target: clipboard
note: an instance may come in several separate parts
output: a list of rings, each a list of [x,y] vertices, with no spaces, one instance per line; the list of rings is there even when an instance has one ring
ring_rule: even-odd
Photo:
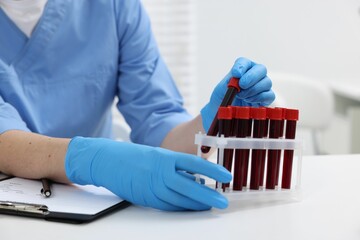
[[[51,183],[52,194],[50,198],[43,197],[40,191],[42,187],[41,181],[37,180],[32,180],[14,177],[6,178],[0,179],[0,214],[6,214],[45,219],[44,220],[71,223],[83,223],[92,221],[113,212],[128,207],[130,203],[120,198],[106,189],[105,188],[88,185],[85,186],[73,184],[67,184]]]

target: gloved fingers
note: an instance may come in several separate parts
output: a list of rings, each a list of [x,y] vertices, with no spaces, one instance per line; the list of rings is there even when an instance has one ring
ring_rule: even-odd
[[[159,186],[158,184],[160,183],[154,183],[156,184],[152,186],[148,183],[146,183],[142,182],[142,185],[147,187],[132,187],[132,195],[131,199],[125,199],[137,205],[145,206],[146,207],[150,207],[165,211],[184,211],[188,209],[175,205],[167,201],[165,201],[158,197],[155,191],[159,192],[160,191],[156,189],[160,189],[167,188],[161,181]]]
[[[252,61],[246,58],[240,57],[235,62],[231,70],[231,75],[234,77],[238,78],[242,78],[244,74],[256,64]]]
[[[235,106],[246,106],[250,107],[254,106],[252,104],[245,101],[243,99],[235,98],[232,105]]]
[[[194,175],[184,171],[178,171],[176,172],[185,177],[186,177],[191,180],[194,181],[196,180],[196,177]],[[204,178],[200,178],[200,182],[201,184],[205,184],[205,180]]]
[[[160,187],[157,187],[153,189],[155,196],[170,205],[178,207],[180,209],[177,211],[190,210],[201,211],[208,210],[212,207],[211,206],[204,204],[192,199],[177,192],[172,190],[171,188],[168,188],[167,183],[163,182],[168,180],[167,179],[167,178],[164,179],[159,177],[159,178],[155,184]],[[177,175],[182,178],[186,179],[188,181],[197,183],[185,177],[181,176],[176,173],[172,175]]]
[[[263,92],[269,91],[271,89],[272,85],[272,84],[271,80],[267,77],[265,76],[262,80],[257,82],[256,84],[251,87],[247,89],[244,89],[237,94],[236,97],[237,98],[244,99],[255,96]]]
[[[212,207],[207,205],[196,201],[173,190],[167,186],[167,181],[173,181],[173,179],[185,179],[188,181],[193,182],[199,184],[195,182],[195,177],[190,174],[183,171],[174,171],[175,166],[175,162],[167,159],[165,161],[159,169],[159,173],[156,174],[151,177],[151,188],[149,188],[157,198],[162,200],[162,201],[167,203],[184,209],[185,210],[194,210],[198,211],[203,210],[208,210]]]
[[[185,178],[177,174],[167,174],[165,180],[164,178],[164,183],[171,189],[176,192],[199,203],[212,207],[223,209],[228,206],[228,200],[218,192],[204,185],[199,184],[187,178]]]
[[[148,201],[147,199],[147,205],[144,206],[154,208],[161,210],[166,211],[185,211],[189,209],[181,207],[180,206],[176,206],[168,202],[164,201],[160,199],[157,199],[156,202]]]
[[[175,160],[175,166],[177,170],[184,170],[193,173],[198,173],[202,175],[207,176],[216,180],[217,181],[226,183],[231,181],[232,177],[231,173],[222,166],[216,164],[196,156],[188,154],[178,154],[179,158]]]
[[[255,65],[245,73],[243,75],[240,79],[240,80],[239,84],[241,89],[248,89],[252,87],[265,78],[267,74],[267,70],[265,66],[260,64],[257,64]]]
[[[273,91],[272,90],[268,90],[270,91],[263,92],[257,95],[245,99],[243,100],[249,103],[253,106],[267,106],[271,104],[274,100],[275,99],[275,95]]]

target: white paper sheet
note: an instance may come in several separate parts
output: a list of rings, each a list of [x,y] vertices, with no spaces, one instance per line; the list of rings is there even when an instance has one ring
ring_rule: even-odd
[[[52,195],[48,199],[41,195],[40,191],[42,187],[41,181],[18,178],[11,178],[11,179],[0,181],[0,201],[17,202],[25,203],[46,205],[51,212],[56,212],[71,213],[93,215],[114,205],[122,201],[123,200],[104,188],[89,185],[85,186],[75,185],[69,185],[54,183],[51,184],[51,189]]]

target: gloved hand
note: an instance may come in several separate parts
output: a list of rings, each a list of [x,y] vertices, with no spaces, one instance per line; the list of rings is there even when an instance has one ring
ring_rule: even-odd
[[[228,88],[228,84],[231,77],[240,78],[239,84],[241,89],[233,101],[233,105],[238,106],[266,106],[271,104],[275,98],[275,93],[271,90],[272,84],[271,80],[267,76],[267,71],[266,67],[260,64],[257,64],[245,58],[238,58],[235,62],[231,70],[215,88],[211,96],[210,100],[201,111],[201,114],[205,131],[207,132],[216,114]]]
[[[186,172],[197,173],[207,176],[221,182],[227,182],[231,181],[232,176],[226,169],[196,156],[188,154],[175,152],[163,149],[130,143],[122,142],[118,142],[106,139],[76,137],[71,140],[68,148],[65,160],[65,168],[68,179],[73,182],[79,184],[91,184],[104,187],[108,189],[120,197],[134,204],[151,207],[163,210],[207,210],[212,207],[221,208],[226,208],[228,204],[227,199],[216,191],[194,181],[194,177]]]

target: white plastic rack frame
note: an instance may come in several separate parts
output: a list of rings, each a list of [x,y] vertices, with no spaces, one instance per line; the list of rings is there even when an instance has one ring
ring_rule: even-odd
[[[242,189],[242,191],[236,190],[232,190],[232,184],[231,182],[230,187],[223,192],[222,185],[218,184],[217,190],[226,196],[229,201],[248,200],[282,201],[282,200],[299,201],[301,200],[301,176],[302,154],[302,141],[295,139],[286,139],[282,138],[278,139],[264,138],[241,138],[209,136],[199,133],[195,135],[195,143],[198,147],[197,152],[197,156],[202,156],[201,146],[207,146],[215,148],[219,151],[219,165],[223,165],[223,161],[224,149],[250,149],[248,168],[248,177],[247,186]],[[278,183],[275,189],[266,189],[264,183],[259,190],[250,190],[249,183],[250,183],[251,149],[268,150],[270,149],[275,150],[281,150],[279,177]],[[291,185],[290,189],[282,189],[281,186],[282,173],[284,150],[294,150],[293,159],[292,170]],[[266,171],[268,152],[266,152],[264,175],[264,180],[266,180]]]

